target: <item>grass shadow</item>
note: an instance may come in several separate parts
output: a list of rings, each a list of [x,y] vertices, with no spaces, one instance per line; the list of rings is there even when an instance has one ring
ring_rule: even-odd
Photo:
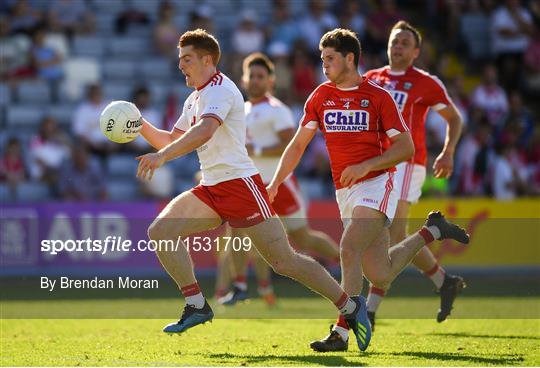
[[[316,354],[308,355],[277,355],[273,354],[259,355],[248,355],[225,353],[221,353],[219,354],[210,354],[209,358],[228,360],[230,359],[243,360],[245,365],[255,364],[268,362],[268,360],[283,360],[294,363],[297,365],[309,365],[314,364],[326,366],[365,366],[368,364],[348,361],[345,357],[332,355],[314,355]]]
[[[402,356],[434,360],[460,362],[465,363],[462,365],[467,365],[473,363],[484,365],[506,365],[510,366],[517,365],[525,360],[522,355],[518,354],[503,355],[499,354],[498,357],[488,357],[468,355],[461,353],[441,353],[433,352],[411,351],[406,352],[395,352],[387,353],[371,352],[367,355]],[[497,356],[495,353],[490,356]]]

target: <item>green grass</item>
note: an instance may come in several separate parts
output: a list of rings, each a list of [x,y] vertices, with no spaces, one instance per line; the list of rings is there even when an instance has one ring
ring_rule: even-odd
[[[207,366],[250,366],[255,365],[274,366],[341,365],[362,366],[366,365],[387,366],[487,366],[495,365],[512,366],[540,366],[540,324],[537,298],[460,298],[453,319],[438,325],[433,318],[436,308],[437,298],[388,298],[381,308],[380,315],[393,316],[392,311],[421,310],[430,315],[430,319],[380,319],[370,347],[366,353],[359,352],[352,339],[349,352],[343,353],[320,354],[310,350],[309,341],[327,334],[333,312],[331,306],[317,298],[281,299],[279,308],[267,310],[258,300],[232,309],[215,308],[217,317],[212,324],[197,327],[179,336],[169,336],[162,333],[161,328],[172,319],[162,319],[163,313],[174,314],[178,307],[178,299],[144,300],[88,300],[47,302],[33,301],[2,301],[1,339],[1,366],[148,366],[202,365]],[[6,319],[6,313],[25,312],[24,308],[36,310],[49,308],[48,313],[63,311],[62,317],[69,317],[75,307],[99,317],[98,309],[102,311],[101,316],[115,310],[122,316],[122,310],[140,310],[138,319]],[[501,307],[506,310],[537,310],[527,319],[482,319],[480,315],[473,319],[463,317],[483,311],[485,316],[496,315]],[[292,316],[304,312],[303,319],[275,319],[289,309],[293,309]],[[248,312],[253,319],[234,319]]]

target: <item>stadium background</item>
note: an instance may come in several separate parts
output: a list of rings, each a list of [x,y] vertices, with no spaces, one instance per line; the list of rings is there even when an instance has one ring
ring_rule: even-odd
[[[540,1],[520,2],[533,27],[524,37],[526,41],[510,51],[499,47],[491,25],[514,1],[323,1],[217,0],[205,1],[101,0],[81,1],[7,0],[0,5],[1,58],[0,123],[0,197],[2,201],[1,246],[2,285],[10,286],[2,296],[12,299],[44,296],[33,288],[18,288],[18,282],[30,276],[69,274],[85,276],[123,274],[166,276],[152,253],[125,254],[120,257],[94,255],[64,254],[52,257],[39,252],[39,239],[100,238],[114,231],[135,238],[144,238],[147,225],[169,198],[193,186],[198,163],[194,154],[175,160],[159,171],[151,184],[136,181],[134,156],[149,149],[142,140],[122,147],[106,141],[96,125],[100,110],[112,99],[134,100],[148,120],[168,130],[178,117],[184,100],[190,92],[177,68],[177,37],[185,30],[200,27],[215,33],[224,51],[219,68],[238,82],[242,57],[253,51],[267,52],[276,63],[276,95],[289,105],[297,118],[301,115],[303,101],[322,79],[317,42],[326,29],[340,26],[356,30],[363,44],[361,71],[386,65],[385,47],[389,28],[399,19],[407,19],[420,28],[424,39],[422,54],[416,65],[442,78],[465,120],[464,132],[456,153],[455,172],[450,180],[435,180],[431,174],[431,164],[443,145],[445,125],[435,113],[428,116],[427,141],[429,149],[428,177],[421,202],[412,209],[413,229],[431,208],[441,209],[470,229],[473,236],[472,245],[464,250],[448,242],[433,247],[443,264],[479,281],[470,283],[469,295],[497,293],[538,297],[539,253],[540,132],[538,118],[540,87],[539,31]],[[305,197],[310,200],[310,223],[338,237],[340,230],[324,142],[317,136],[297,171]],[[414,271],[407,271],[403,282],[395,285],[393,293],[420,294],[429,292],[429,282],[422,282],[420,287],[409,287],[420,276]],[[211,277],[215,270],[215,256],[211,253],[194,254],[200,274]],[[162,293],[175,297],[172,287]],[[337,264],[326,264],[335,272]]]
[[[540,309],[540,203],[540,130],[538,125],[540,86],[540,1],[386,0],[331,1],[284,0],[174,0],[4,0],[0,2],[0,336],[1,366],[104,365],[210,365],[332,365],[432,365],[539,365],[538,344]],[[272,310],[256,299],[228,310],[211,301],[217,321],[177,338],[164,337],[159,328],[176,316],[179,306],[179,293],[151,252],[112,254],[67,253],[51,256],[39,251],[39,239],[102,238],[112,233],[133,238],[146,238],[145,228],[169,198],[193,185],[198,164],[194,154],[169,163],[148,186],[136,181],[134,156],[149,149],[143,144],[119,146],[106,143],[96,125],[100,110],[112,99],[134,100],[148,120],[168,130],[178,116],[184,99],[190,92],[177,68],[176,42],[181,32],[199,26],[215,33],[223,48],[220,69],[238,82],[242,56],[256,50],[267,52],[277,64],[276,95],[292,107],[297,119],[307,95],[322,79],[317,43],[324,30],[340,25],[356,30],[363,44],[362,71],[384,65],[387,31],[394,22],[404,17],[420,28],[425,42],[417,65],[440,77],[465,118],[465,129],[457,151],[455,173],[449,181],[433,180],[430,165],[442,146],[445,124],[435,115],[428,116],[429,175],[421,202],[413,207],[411,229],[419,225],[428,210],[438,207],[470,231],[473,239],[467,249],[450,242],[436,243],[432,249],[449,271],[462,273],[469,284],[447,324],[436,324],[433,319],[438,303],[430,282],[411,268],[396,280],[380,310],[378,328],[368,353],[360,354],[352,346],[347,354],[314,355],[305,343],[324,334],[335,313],[332,306],[297,284],[279,277],[273,278],[279,304]],[[297,172],[305,196],[310,199],[309,222],[337,238],[340,233],[326,153],[321,137],[316,137]],[[162,279],[158,290],[58,290],[53,293],[40,289],[39,276],[108,277],[115,275]],[[501,47],[491,23],[509,21],[507,6],[522,5],[521,15],[534,25],[525,34],[517,34],[511,49]],[[199,251],[194,255],[205,296],[214,292],[215,254]],[[337,273],[336,264],[324,264]]]

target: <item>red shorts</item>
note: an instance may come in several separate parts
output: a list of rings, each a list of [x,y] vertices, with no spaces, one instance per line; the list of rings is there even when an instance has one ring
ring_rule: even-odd
[[[250,177],[234,179],[209,186],[198,185],[191,190],[198,198],[219,214],[221,218],[229,223],[231,227],[239,228],[253,226],[275,215],[275,212],[270,203],[266,189],[259,174]]]
[[[290,215],[296,212],[301,209],[302,205],[302,200],[300,194],[300,190],[298,182],[295,176],[292,175],[284,181],[278,188],[278,192],[272,203],[272,205],[276,213],[280,216],[285,216]]]

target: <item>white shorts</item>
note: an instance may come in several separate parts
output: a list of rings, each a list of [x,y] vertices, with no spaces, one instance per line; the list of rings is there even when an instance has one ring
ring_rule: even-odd
[[[410,203],[417,203],[421,195],[421,190],[426,177],[426,168],[422,165],[406,162],[402,162],[396,166],[395,180],[395,184],[394,186],[399,200],[406,201]]]
[[[396,193],[393,189],[393,180],[394,173],[385,173],[373,178],[358,183],[349,188],[343,188],[336,191],[336,197],[344,227],[352,217],[353,211],[355,207],[360,206],[371,208],[379,211],[385,215],[387,219],[387,226],[391,223],[396,211],[398,198]]]

